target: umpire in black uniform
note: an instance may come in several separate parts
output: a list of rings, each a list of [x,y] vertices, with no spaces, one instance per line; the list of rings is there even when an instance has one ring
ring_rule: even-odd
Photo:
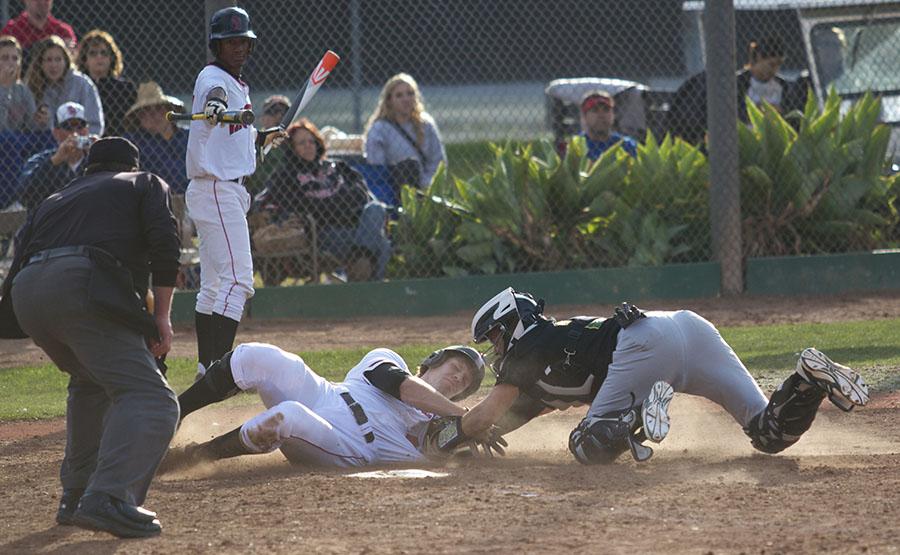
[[[0,311],[0,335],[9,337],[16,328],[33,339],[59,368],[70,375],[67,404],[67,444],[60,474],[63,491],[56,522],[109,532],[120,537],[144,537],[160,534],[161,526],[155,514],[140,507],[158,466],[174,434],[179,415],[178,401],[158,365],[170,349],[173,335],[169,314],[180,254],[175,218],[170,209],[169,185],[153,174],[139,171],[139,151],[131,142],[117,136],[98,140],[89,151],[83,177],[76,178],[62,190],[44,199],[23,227],[20,248],[2,292],[6,312]],[[143,303],[151,274],[155,304],[153,316],[146,310]]]

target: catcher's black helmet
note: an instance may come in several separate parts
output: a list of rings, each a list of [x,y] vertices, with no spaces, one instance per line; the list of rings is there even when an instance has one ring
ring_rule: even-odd
[[[478,344],[490,338],[496,355],[501,357],[507,353],[517,341],[531,329],[541,319],[544,305],[543,300],[535,300],[533,296],[528,293],[515,291],[511,288],[507,288],[485,303],[477,312],[473,318],[471,327],[472,339]]]
[[[251,42],[255,41],[257,37],[251,28],[249,15],[244,9],[237,7],[230,7],[216,11],[212,16],[210,22],[209,47],[215,52],[214,41],[235,37],[245,37],[251,39]]]

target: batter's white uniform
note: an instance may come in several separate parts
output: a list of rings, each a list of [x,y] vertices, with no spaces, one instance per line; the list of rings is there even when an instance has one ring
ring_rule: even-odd
[[[377,349],[370,352],[349,372],[343,383],[331,383],[312,371],[300,357],[272,345],[260,343],[245,343],[236,348],[230,361],[234,381],[241,390],[256,388],[267,410],[241,425],[241,438],[246,448],[256,452],[267,452],[279,448],[291,462],[342,467],[352,467],[380,463],[417,461],[424,457],[418,447],[422,445],[427,425],[434,415],[423,412],[378,389],[366,379],[364,372],[387,362],[409,372],[406,362],[396,353],[388,349]],[[363,409],[368,421],[360,426],[347,403],[340,395],[347,391]],[[367,434],[375,437],[370,443],[366,439]]]
[[[190,182],[185,195],[188,212],[196,227],[200,242],[201,286],[196,303],[196,312],[209,315],[214,312],[240,322],[246,300],[254,295],[252,263],[248,225],[246,215],[250,207],[251,197],[243,185],[244,179],[256,170],[256,130],[252,125],[226,124],[211,126],[204,120],[191,121],[186,160],[186,172]],[[192,113],[204,112],[208,92],[215,88],[222,88],[227,93],[227,111],[251,109],[249,86],[216,65],[207,65],[198,75],[193,92]]]

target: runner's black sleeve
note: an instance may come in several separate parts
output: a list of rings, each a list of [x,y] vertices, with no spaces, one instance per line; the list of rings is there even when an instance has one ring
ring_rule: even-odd
[[[393,364],[385,362],[370,370],[362,372],[366,379],[374,386],[384,392],[400,400],[400,385],[411,375],[408,371],[404,370]]]

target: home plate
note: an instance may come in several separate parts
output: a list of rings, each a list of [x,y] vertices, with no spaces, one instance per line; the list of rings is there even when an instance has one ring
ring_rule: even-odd
[[[377,471],[361,472],[348,475],[348,477],[363,478],[374,478],[378,479],[391,478],[439,478],[449,476],[449,473],[435,472],[419,469],[401,469],[399,470]]]

